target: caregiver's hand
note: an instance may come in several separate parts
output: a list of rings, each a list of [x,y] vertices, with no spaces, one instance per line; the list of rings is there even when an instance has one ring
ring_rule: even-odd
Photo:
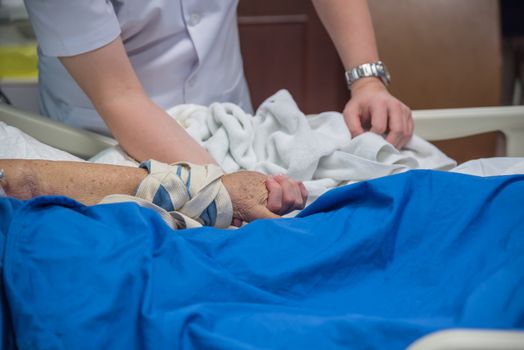
[[[275,176],[269,176],[266,181],[266,186],[269,192],[267,206],[269,210],[280,215],[286,214],[294,210],[303,209],[306,203],[308,194],[307,191],[302,182],[294,180],[284,175],[277,175]]]
[[[238,227],[244,221],[249,222],[259,218],[277,218],[281,215],[296,209],[303,209],[307,198],[307,192],[301,183],[290,179],[282,175],[270,177],[260,173],[251,171],[242,171],[234,173],[223,175],[222,180],[231,198],[233,206],[233,224]]]
[[[343,112],[346,123],[353,138],[354,137],[368,130],[385,137],[387,141],[393,145],[398,149],[402,148],[409,140],[413,133],[414,126],[411,111],[408,107],[389,93],[384,85],[376,78],[363,78],[354,83],[351,89],[352,97],[346,105]]]

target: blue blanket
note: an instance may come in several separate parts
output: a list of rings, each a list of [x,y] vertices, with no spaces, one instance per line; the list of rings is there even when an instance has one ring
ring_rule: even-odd
[[[0,199],[1,299],[3,348],[38,349],[324,349],[401,349],[425,334],[450,327],[524,328],[524,176],[479,177],[431,171],[413,171],[340,188],[325,194],[296,218],[256,221],[238,230],[222,230],[209,228],[175,231],[169,229],[154,212],[129,203],[86,207],[66,197],[42,197],[24,202],[11,199]]]

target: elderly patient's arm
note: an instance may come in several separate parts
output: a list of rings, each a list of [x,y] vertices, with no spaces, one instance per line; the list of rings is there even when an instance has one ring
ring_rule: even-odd
[[[90,206],[99,202],[106,196],[112,194],[121,194],[134,195],[139,184],[147,175],[147,171],[143,169],[130,167],[77,162],[28,160],[0,160],[0,169],[4,170],[5,175],[0,183],[8,195],[20,199],[27,199],[42,195],[65,195]],[[273,218],[278,216],[267,209],[268,192],[266,188],[266,182],[267,176],[256,172],[247,171],[224,175],[222,180],[231,198],[233,205],[233,215],[234,219],[248,222],[258,218]],[[302,203],[292,209],[300,209],[305,201],[304,196]]]
[[[21,199],[29,199],[33,197],[44,195],[63,195],[73,198],[82,203],[89,205],[97,204],[106,196],[112,194],[134,194],[138,185],[147,175],[147,171],[143,169],[128,167],[98,164],[74,162],[27,160],[0,160],[0,167],[5,173],[5,178],[2,184],[7,195]]]

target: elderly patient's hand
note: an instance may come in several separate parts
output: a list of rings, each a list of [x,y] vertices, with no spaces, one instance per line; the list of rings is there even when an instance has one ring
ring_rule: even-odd
[[[244,221],[249,222],[258,218],[279,218],[277,214],[281,215],[296,209],[303,209],[306,202],[307,193],[302,183],[292,180],[285,176],[269,177],[260,173],[251,171],[244,171],[225,175],[222,178],[223,183],[230,195],[233,205],[233,225],[238,226]]]

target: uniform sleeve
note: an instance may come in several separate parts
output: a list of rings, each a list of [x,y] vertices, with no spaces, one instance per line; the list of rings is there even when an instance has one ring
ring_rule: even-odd
[[[108,44],[118,36],[121,30],[114,8],[109,0],[24,0],[41,52],[47,56],[71,56],[94,50]]]

